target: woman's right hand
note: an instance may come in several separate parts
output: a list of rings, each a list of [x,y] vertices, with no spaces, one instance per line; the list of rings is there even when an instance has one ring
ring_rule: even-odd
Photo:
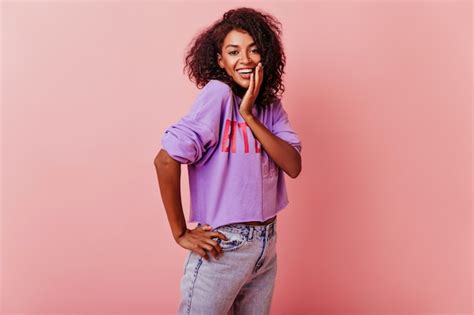
[[[186,249],[190,250],[209,261],[209,259],[206,250],[211,252],[213,256],[217,259],[223,255],[222,249],[216,241],[211,238],[217,237],[223,240],[227,240],[227,237],[223,234],[216,231],[212,231],[212,227],[206,224],[204,225],[198,226],[191,230],[190,229],[186,229],[185,233],[177,239],[177,243],[182,247]]]

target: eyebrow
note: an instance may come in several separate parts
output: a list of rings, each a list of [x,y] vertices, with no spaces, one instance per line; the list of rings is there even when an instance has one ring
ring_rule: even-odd
[[[239,45],[231,44],[228,45],[224,48],[233,47],[239,47]],[[256,44],[257,43],[253,42],[249,44],[249,47],[256,45]]]

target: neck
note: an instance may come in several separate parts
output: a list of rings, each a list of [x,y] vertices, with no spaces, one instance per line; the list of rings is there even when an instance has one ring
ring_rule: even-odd
[[[248,89],[243,88],[239,85],[236,83],[232,81],[231,86],[232,89],[234,93],[242,99],[245,94],[247,90]]]

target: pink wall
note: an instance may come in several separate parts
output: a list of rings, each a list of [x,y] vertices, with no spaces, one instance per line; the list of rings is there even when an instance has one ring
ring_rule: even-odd
[[[290,204],[279,217],[279,269],[272,314],[387,314],[472,313],[472,190],[471,186],[472,8],[471,1],[337,1],[316,3],[248,2],[244,5],[266,10],[282,20],[287,58],[285,103],[292,124],[303,140],[303,171],[297,179],[287,178]],[[174,243],[161,201],[153,163],[163,130],[187,112],[198,91],[182,73],[184,49],[195,33],[241,2],[134,2],[130,1],[2,2],[2,182],[1,313],[42,314],[175,314],[179,297],[179,284],[185,251]],[[187,175],[183,166],[182,196],[186,210],[189,206]]]

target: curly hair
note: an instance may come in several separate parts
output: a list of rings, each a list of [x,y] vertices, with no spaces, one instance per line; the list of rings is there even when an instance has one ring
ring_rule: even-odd
[[[257,107],[263,108],[281,97],[285,89],[282,79],[286,59],[281,40],[281,23],[273,16],[251,8],[242,7],[227,11],[221,18],[195,36],[189,45],[186,53],[183,73],[187,72],[189,78],[201,90],[210,80],[217,79],[229,85],[235,94],[241,97],[245,94],[246,89],[239,86],[217,63],[217,53],[221,53],[224,40],[229,31],[236,30],[246,32],[252,37],[260,53],[264,73],[258,96],[255,102]]]

